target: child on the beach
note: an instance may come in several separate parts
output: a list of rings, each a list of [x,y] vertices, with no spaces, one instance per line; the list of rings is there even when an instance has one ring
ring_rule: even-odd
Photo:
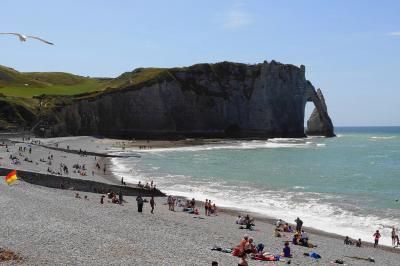
[[[377,247],[379,242],[379,240],[381,236],[380,232],[378,231],[380,230],[376,230],[376,231],[373,235],[375,239],[373,240],[375,240],[374,243],[374,247]]]
[[[286,241],[284,245],[283,252],[283,256],[287,258],[291,258],[292,257],[291,252],[289,245],[289,241]]]

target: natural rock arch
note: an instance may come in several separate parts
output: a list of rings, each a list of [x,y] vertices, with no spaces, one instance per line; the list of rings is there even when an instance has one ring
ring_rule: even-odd
[[[333,124],[328,114],[326,105],[324,97],[320,89],[315,90],[310,82],[310,88],[308,88],[308,95],[307,102],[313,102],[315,107],[310,117],[307,121],[306,135],[312,135],[330,137],[335,137]]]

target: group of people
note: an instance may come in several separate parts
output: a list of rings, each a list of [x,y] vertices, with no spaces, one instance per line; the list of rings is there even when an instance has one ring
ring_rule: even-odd
[[[216,203],[212,203],[211,200],[206,199],[204,206],[205,210],[205,214],[206,216],[217,215],[217,208],[215,204]]]
[[[236,224],[241,225],[240,229],[244,229],[252,230],[252,227],[255,226],[254,219],[255,218],[249,218],[251,217],[247,214],[248,215],[244,216],[239,215],[236,220]]]
[[[239,257],[239,261],[238,266],[244,266],[248,265],[247,258],[249,255],[253,259],[263,261],[278,261],[281,257],[288,258],[292,258],[292,256],[289,241],[285,241],[281,253],[273,255],[263,249],[265,248],[264,244],[260,243],[256,245],[254,242],[253,238],[246,234],[240,241],[240,242],[232,251],[232,255]]]
[[[153,179],[150,183],[150,185],[147,181],[145,185],[144,186],[140,180],[137,185],[139,188],[148,189],[156,189],[156,185],[154,184]],[[123,181],[124,180],[120,181],[123,182]]]

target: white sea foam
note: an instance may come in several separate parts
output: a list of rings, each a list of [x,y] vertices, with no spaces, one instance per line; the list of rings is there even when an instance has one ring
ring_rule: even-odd
[[[283,219],[292,223],[296,217],[301,217],[305,225],[328,232],[351,236],[353,238],[360,238],[364,241],[372,241],[371,233],[380,228],[382,235],[382,244],[390,245],[390,227],[400,223],[400,219],[383,219],[374,215],[363,216],[339,206],[341,201],[340,197],[332,194],[324,194],[313,192],[305,192],[303,186],[294,186],[295,191],[288,191],[272,190],[265,188],[248,186],[246,182],[235,181],[237,182],[217,181],[212,178],[206,178],[198,179],[183,175],[160,174],[141,172],[132,160],[129,161],[130,167],[126,166],[123,159],[113,157],[111,170],[120,176],[124,176],[124,181],[132,183],[154,181],[165,193],[174,195],[203,200],[208,199],[216,202],[218,206],[232,208],[248,212],[252,212]]]
[[[393,139],[397,137],[395,136],[374,136],[370,137],[370,139],[377,140],[384,140]]]
[[[169,152],[182,151],[200,151],[215,150],[228,149],[233,150],[256,149],[265,149],[288,148],[307,148],[324,147],[327,145],[323,143],[317,143],[313,141],[309,141],[308,139],[288,138],[276,138],[272,139],[265,140],[241,141],[222,141],[218,143],[212,144],[193,146],[180,147],[172,148],[157,148],[146,150],[141,150],[138,152],[143,153]],[[139,150],[131,150],[136,152]]]

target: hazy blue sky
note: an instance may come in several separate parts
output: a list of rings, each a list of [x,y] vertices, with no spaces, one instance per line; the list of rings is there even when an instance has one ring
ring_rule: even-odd
[[[39,35],[55,43],[52,48],[35,41],[21,43],[15,38],[8,36],[0,36],[0,64],[12,67],[21,71],[64,71],[82,75],[99,76],[115,76],[138,67],[158,66],[162,67],[185,66],[203,62],[233,61],[251,63],[274,60],[297,65],[305,64],[307,77],[315,86],[323,89],[334,125],[400,125],[400,1],[354,1],[350,0],[332,1],[260,1],[192,1],[186,0],[170,1],[50,0],[0,0],[0,31]]]

